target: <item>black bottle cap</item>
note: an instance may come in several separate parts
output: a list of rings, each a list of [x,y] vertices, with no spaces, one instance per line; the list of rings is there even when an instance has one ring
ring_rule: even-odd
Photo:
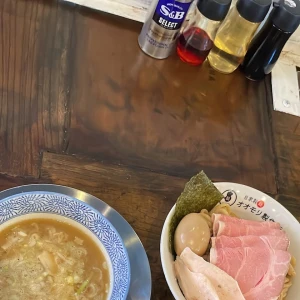
[[[268,12],[272,2],[272,0],[238,0],[236,6],[237,9],[239,13],[242,17],[250,22],[255,23],[259,23],[263,21],[265,17]]]
[[[272,11],[271,19],[274,25],[284,32],[288,32],[291,33],[295,31],[299,25],[300,23],[300,1],[298,0],[282,0],[274,3],[274,8]]]
[[[214,21],[221,21],[225,18],[227,14],[231,4],[231,0],[199,0],[197,4],[198,10],[207,18]]]

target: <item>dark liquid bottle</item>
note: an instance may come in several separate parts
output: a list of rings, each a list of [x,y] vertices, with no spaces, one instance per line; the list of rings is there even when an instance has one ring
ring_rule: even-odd
[[[219,27],[221,22],[225,17],[229,9],[232,0],[198,0],[195,15],[190,21],[189,25],[185,28],[183,32],[179,37],[177,41],[177,53],[181,60],[192,65],[200,65],[204,62],[213,46],[213,40]]]
[[[283,2],[275,4],[275,5],[266,23],[251,43],[249,49],[241,66],[241,69],[247,78],[254,80],[261,80],[268,74],[271,72],[274,66],[277,61],[284,46],[290,37],[297,28],[300,22],[300,2],[297,2],[298,7],[296,6],[292,7]]]
[[[213,43],[209,36],[206,32],[201,29],[196,27],[192,27],[181,35],[178,40],[177,47],[177,53],[181,60],[192,65],[199,65],[203,63],[208,55],[209,52],[213,46]]]

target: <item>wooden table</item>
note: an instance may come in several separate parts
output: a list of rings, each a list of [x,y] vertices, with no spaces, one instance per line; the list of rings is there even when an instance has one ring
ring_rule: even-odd
[[[1,190],[18,185],[32,183],[52,183],[65,185],[83,190],[102,199],[121,213],[138,233],[145,247],[151,265],[153,281],[152,299],[172,299],[164,278],[160,262],[159,247],[160,234],[165,217],[179,195],[189,177],[203,169],[215,181],[230,181],[246,184],[272,195],[300,220],[300,118],[273,111],[270,87],[270,78],[258,83],[248,81],[238,71],[228,76],[217,73],[204,64],[201,68],[192,67],[181,62],[176,56],[160,61],[152,59],[141,52],[136,41],[142,24],[57,1],[27,0],[1,0],[0,5],[0,184]]]

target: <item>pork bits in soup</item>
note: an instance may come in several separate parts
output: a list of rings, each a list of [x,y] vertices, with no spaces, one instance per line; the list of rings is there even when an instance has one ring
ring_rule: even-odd
[[[90,299],[99,300],[108,298],[110,280],[109,275],[108,266],[103,254],[97,245],[87,236],[76,228],[68,224],[53,220],[42,220],[41,219],[24,221],[3,230],[0,234],[0,299],[13,300],[42,300],[46,299],[73,300],[85,300]]]

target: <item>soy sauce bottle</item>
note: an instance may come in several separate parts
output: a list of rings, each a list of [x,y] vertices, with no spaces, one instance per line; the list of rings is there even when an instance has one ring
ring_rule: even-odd
[[[195,14],[184,29],[177,42],[177,53],[181,60],[192,65],[201,65],[205,60],[214,44],[213,42],[221,22],[227,14],[232,0],[198,0]]]
[[[276,62],[285,44],[298,27],[300,23],[300,0],[280,0],[279,2],[275,2],[269,17],[265,24],[253,40],[249,47],[249,49],[241,66],[241,69],[247,78],[254,80],[260,80],[270,73]]]

